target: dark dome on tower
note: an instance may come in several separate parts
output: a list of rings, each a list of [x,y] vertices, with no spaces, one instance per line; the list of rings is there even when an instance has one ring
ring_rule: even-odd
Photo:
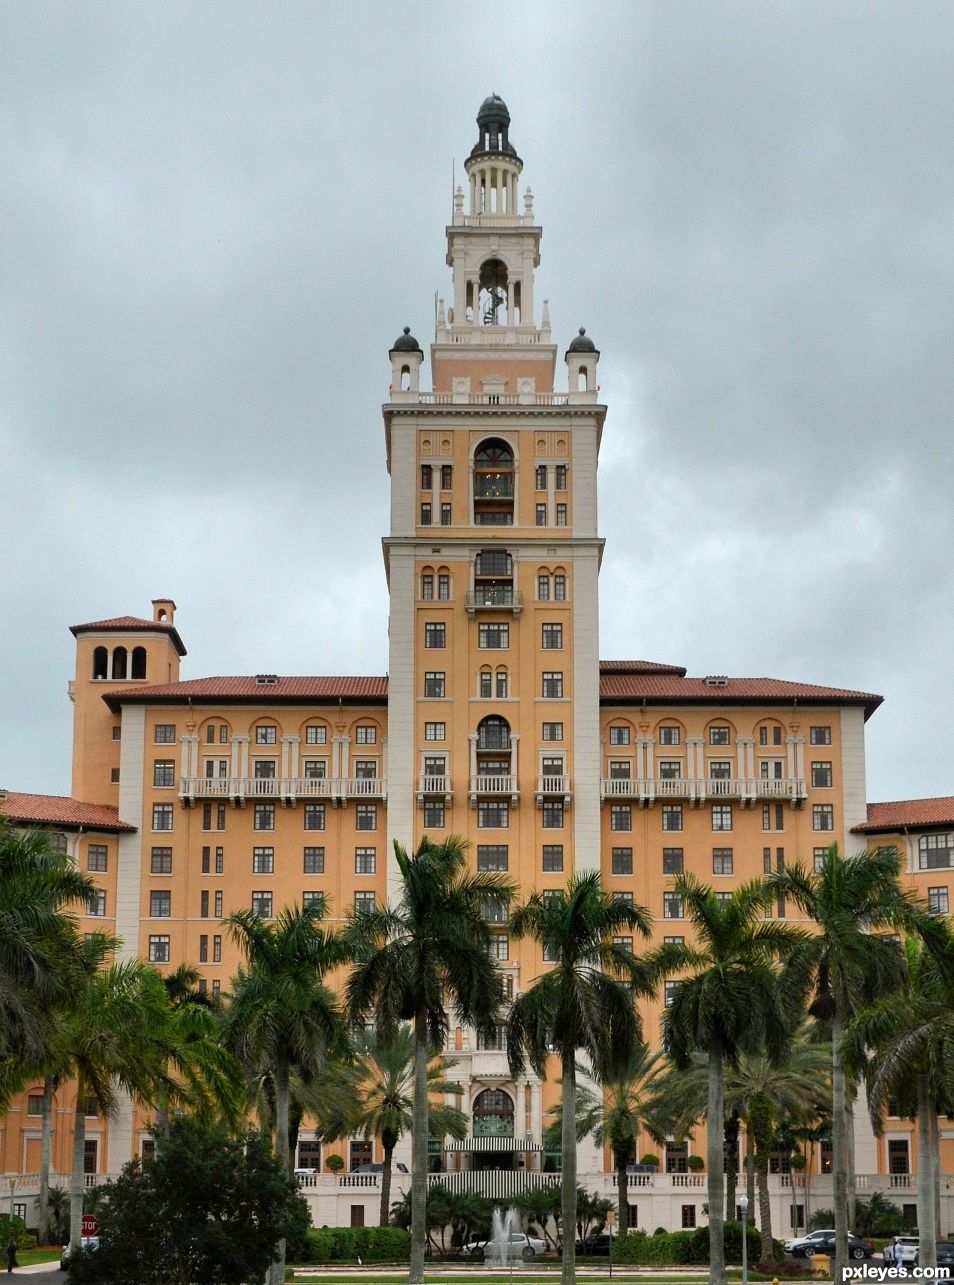
[[[509,141],[508,134],[511,118],[506,104],[503,99],[493,92],[482,103],[477,114],[477,122],[479,129],[479,139],[470,152],[471,157],[483,155],[505,155],[520,161],[515,149]]]
[[[581,327],[577,335],[571,341],[568,346],[568,352],[597,352],[596,346],[593,340],[586,335],[585,328]]]
[[[391,350],[393,352],[422,352],[419,342],[411,335],[409,326],[405,326],[402,333],[395,341]]]

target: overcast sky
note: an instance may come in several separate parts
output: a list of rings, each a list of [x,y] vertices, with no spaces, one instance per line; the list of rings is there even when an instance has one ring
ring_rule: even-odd
[[[188,654],[182,674],[384,672],[388,604],[380,548],[389,510],[380,406],[389,388],[388,348],[406,323],[426,347],[433,334],[434,291],[450,295],[443,231],[483,96],[504,96],[544,233],[536,298],[548,297],[560,351],[582,323],[598,342],[607,418],[600,472],[603,535],[601,655],[683,663],[692,674],[766,675],[880,692],[887,700],[867,726],[870,800],[952,793],[952,453],[954,266],[954,5],[947,3],[724,2],[451,4],[434,2],[117,3],[0,0],[0,444],[4,581],[0,638],[0,786],[68,794],[74,623],[122,614],[149,615],[152,597],[174,596]]]

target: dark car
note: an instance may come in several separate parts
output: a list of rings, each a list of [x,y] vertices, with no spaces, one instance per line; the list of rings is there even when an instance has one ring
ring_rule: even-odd
[[[576,1250],[578,1254],[587,1255],[600,1255],[609,1256],[613,1237],[608,1233],[590,1235],[581,1241],[576,1241]]]
[[[954,1242],[938,1242],[936,1245],[936,1253],[937,1265],[954,1268]],[[914,1259],[914,1266],[919,1266],[919,1257],[916,1255]]]
[[[791,1252],[794,1257],[804,1257],[809,1258],[817,1254],[826,1254],[833,1257],[835,1253],[835,1236],[831,1235],[807,1245],[794,1247]],[[868,1242],[858,1237],[850,1235],[848,1239],[848,1254],[851,1259],[858,1260],[870,1258],[874,1252],[874,1247]]]

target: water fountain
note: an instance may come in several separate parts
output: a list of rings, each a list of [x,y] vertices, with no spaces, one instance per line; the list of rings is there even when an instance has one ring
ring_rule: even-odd
[[[500,1207],[495,1207],[492,1217],[491,1237],[484,1249],[485,1262],[498,1264],[512,1273],[515,1266],[521,1266],[522,1256],[520,1245],[511,1245],[511,1236],[521,1230],[520,1218],[516,1210],[510,1207],[505,1214]]]

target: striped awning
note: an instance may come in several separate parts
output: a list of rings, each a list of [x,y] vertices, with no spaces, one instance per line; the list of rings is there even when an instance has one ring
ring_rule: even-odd
[[[468,1137],[464,1139],[451,1141],[443,1147],[446,1152],[531,1152],[542,1152],[543,1146],[529,1137],[519,1137],[491,1135]]]

